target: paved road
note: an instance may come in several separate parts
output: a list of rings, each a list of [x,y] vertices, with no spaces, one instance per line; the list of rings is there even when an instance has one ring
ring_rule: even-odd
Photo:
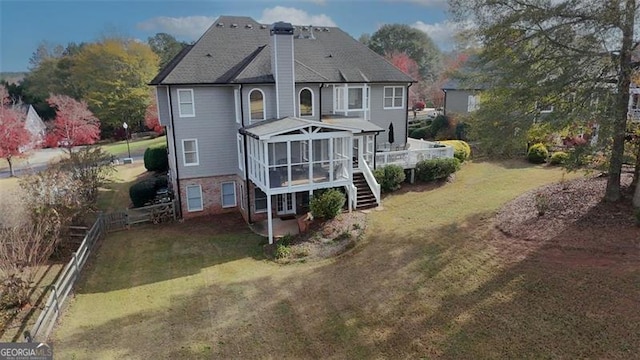
[[[54,162],[58,160],[62,157],[66,156],[66,150],[58,148],[54,149],[48,148],[50,149],[39,149],[32,152],[28,158],[23,160],[18,164],[14,165],[14,172],[17,177],[24,175],[44,170],[50,162]],[[0,162],[4,161],[4,165],[0,168],[0,179],[9,177],[10,173],[5,160],[0,160]],[[143,155],[133,156],[134,162],[143,161]],[[127,155],[118,157],[120,164],[124,163],[122,159]]]

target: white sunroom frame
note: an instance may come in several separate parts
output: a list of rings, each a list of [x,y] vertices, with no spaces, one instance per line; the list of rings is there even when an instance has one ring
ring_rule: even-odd
[[[249,179],[267,195],[267,213],[269,244],[273,244],[273,223],[272,196],[275,195],[308,191],[311,194],[313,190],[353,185],[353,130],[309,120],[296,119],[299,126],[271,133],[254,134],[251,128],[245,129],[247,145],[248,173]],[[307,142],[308,160],[292,163],[291,143],[296,141]],[[271,144],[286,143],[286,163],[278,164],[270,160],[269,148]],[[270,170],[285,167],[287,171],[286,186],[271,187]],[[326,150],[328,158],[314,161],[313,152],[313,140],[328,140],[328,146]],[[314,163],[329,163],[328,179],[321,181],[314,181]],[[307,181],[300,184],[293,184],[292,166],[307,166]],[[346,170],[346,176],[336,179],[336,170]],[[342,149],[338,150],[333,147],[340,141]],[[343,164],[343,168],[337,169],[336,164]],[[335,157],[341,156],[340,160]]]

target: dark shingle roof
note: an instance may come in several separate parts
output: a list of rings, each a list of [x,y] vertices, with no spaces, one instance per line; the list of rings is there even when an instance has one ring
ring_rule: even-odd
[[[161,71],[151,83],[152,85],[165,84],[257,83],[274,81],[271,66],[269,25],[260,24],[249,17],[221,16],[194,45],[184,50]],[[336,27],[314,27],[312,32],[306,27],[296,26],[294,36],[295,78],[297,82],[411,82],[415,81],[392,65],[383,58]]]

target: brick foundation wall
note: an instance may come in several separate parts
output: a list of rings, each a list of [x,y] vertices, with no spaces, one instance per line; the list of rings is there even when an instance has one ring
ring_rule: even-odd
[[[209,177],[186,179],[180,179],[180,188],[182,212],[183,218],[186,219],[206,215],[226,213],[238,211],[242,212],[240,206],[240,201],[241,197],[239,184],[245,180],[236,175],[224,175],[222,176]],[[192,185],[200,185],[202,190],[202,194],[203,210],[199,211],[188,211],[186,188]],[[222,184],[227,182],[235,182],[236,206],[222,208]]]

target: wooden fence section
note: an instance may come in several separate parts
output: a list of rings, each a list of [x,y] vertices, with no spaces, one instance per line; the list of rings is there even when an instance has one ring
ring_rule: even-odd
[[[42,342],[46,341],[60,314],[60,311],[80,275],[81,270],[85,264],[96,242],[105,235],[106,230],[104,218],[101,214],[85,236],[77,251],[73,253],[71,259],[64,268],[58,280],[50,287],[51,292],[43,309],[27,337],[27,341],[35,341]]]
[[[98,240],[104,237],[106,233],[127,228],[131,225],[145,222],[158,223],[176,220],[176,205],[174,200],[170,202],[134,209],[128,209],[124,211],[105,214],[100,214],[95,222],[85,235],[77,251],[72,254],[71,260],[67,263],[55,284],[51,285],[49,297],[43,309],[31,330],[26,336],[27,342],[45,342],[48,338],[73,287],[80,276],[80,273]]]
[[[175,201],[162,203],[139,208],[127,209],[121,211],[105,214],[105,223],[108,232],[116,231],[126,229],[135,224],[146,223],[154,223],[154,224],[171,221],[175,220],[177,215]]]

